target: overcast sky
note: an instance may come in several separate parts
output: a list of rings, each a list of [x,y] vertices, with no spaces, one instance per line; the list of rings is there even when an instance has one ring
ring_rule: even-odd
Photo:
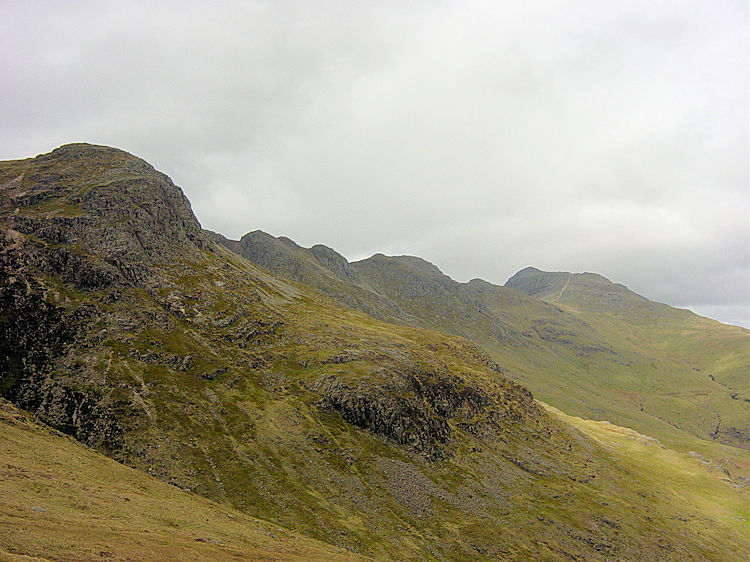
[[[746,0],[701,1],[607,0],[452,2],[311,1],[199,2],[51,2],[3,0],[0,11],[0,159],[33,156],[74,140],[117,146],[148,160],[183,188],[203,226],[235,238],[254,228],[293,238],[302,245],[325,243],[353,260],[376,253],[421,255],[461,282],[477,276],[499,284],[527,264],[549,270],[596,271],[648,297],[732,323],[750,326],[750,213],[748,171],[748,6]]]

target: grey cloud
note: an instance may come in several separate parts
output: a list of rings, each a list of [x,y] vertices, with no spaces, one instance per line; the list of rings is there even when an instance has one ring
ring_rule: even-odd
[[[9,2],[0,7],[0,68],[5,86],[0,91],[0,158],[25,157],[77,139],[115,145],[146,158],[182,185],[203,225],[233,237],[257,228],[292,237],[302,244],[325,243],[354,259],[376,251],[422,255],[459,280],[478,276],[500,283],[522,266],[599,272],[649,297],[747,325],[750,249],[748,198],[747,6],[744,2],[552,1],[540,2],[271,2],[134,4]]]

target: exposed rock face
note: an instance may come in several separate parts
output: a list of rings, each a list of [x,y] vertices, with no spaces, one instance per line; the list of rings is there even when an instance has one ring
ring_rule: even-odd
[[[182,191],[165,175],[156,171],[144,161],[117,149],[83,144],[73,144],[59,148],[48,154],[35,158],[22,175],[14,177],[11,168],[1,170],[2,204],[5,208],[26,207],[11,216],[10,223],[13,229],[51,245],[65,244],[78,249],[79,256],[71,248],[59,249],[48,256],[49,273],[62,275],[73,282],[77,276],[80,288],[103,288],[113,283],[117,277],[139,285],[150,279],[150,267],[179,256],[189,257],[210,246]],[[85,254],[94,254],[96,259],[82,259]]]
[[[301,278],[304,274],[303,267],[295,257],[295,249],[300,248],[289,239],[284,240],[278,239],[260,230],[257,230],[246,234],[238,242],[230,241],[224,242],[231,250],[233,245],[237,253],[244,256],[253,255],[255,259],[251,260],[259,265],[273,271],[282,270],[286,272],[288,277],[294,279]]]
[[[33,412],[45,423],[91,446],[97,446],[114,453],[122,447],[122,433],[113,413],[93,389],[84,390],[84,386],[76,389],[61,382],[50,374],[55,360],[66,354],[76,342],[83,327],[95,313],[91,308],[83,307],[70,311],[46,301],[50,297],[34,278],[27,278],[20,271],[17,254],[6,246],[0,252],[0,275],[4,280],[0,287],[0,395],[25,409]]]
[[[25,379],[44,372],[55,358],[64,352],[66,347],[73,343],[79,329],[81,318],[66,314],[64,310],[44,300],[41,289],[36,282],[17,275],[8,262],[8,254],[0,254],[0,271],[5,281],[0,287],[0,303],[2,311],[0,318],[0,370],[3,374],[2,384],[3,396],[12,399],[18,397],[19,387]]]
[[[396,375],[390,384],[374,385],[365,380],[354,385],[329,376],[318,380],[314,386],[323,396],[322,405],[338,411],[348,422],[389,438],[433,460],[440,460],[451,455],[449,444],[457,428],[475,435],[491,434],[497,436],[508,430],[508,424],[524,422],[532,426],[540,414],[531,394],[525,388],[510,383],[486,391],[479,387],[466,386],[457,376],[419,371],[403,375]]]
[[[360,282],[359,276],[346,259],[340,254],[328,246],[319,244],[311,247],[309,251],[322,266],[333,273],[338,277],[350,280],[356,283]]]
[[[528,546],[549,545],[543,557],[594,560],[610,558],[635,558],[673,521],[633,490],[630,478],[592,443],[539,410],[528,391],[504,378],[506,373],[466,340],[432,331],[382,323],[334,303],[310,288],[278,278],[215,245],[215,241],[238,249],[242,245],[202,231],[182,193],[167,178],[130,154],[104,147],[72,145],[34,159],[0,164],[0,392],[53,426],[167,482],[378,559],[494,559],[535,554]],[[327,247],[301,248],[292,241],[258,233],[244,241],[270,265],[287,266],[292,276],[351,306],[408,323],[410,305],[427,314],[433,328],[443,319],[457,320],[456,332],[498,321],[492,313],[529,296],[483,283],[457,284],[419,258],[384,259],[372,278]],[[623,504],[621,531],[602,522],[614,503]],[[548,324],[541,342],[570,340],[562,325]],[[685,558],[701,544],[697,539],[675,548],[676,557]],[[421,295],[416,305],[403,295]],[[544,504],[546,520],[535,516]],[[501,336],[517,341],[511,330]]]
[[[388,437],[400,444],[425,455],[432,460],[444,458],[445,452],[441,446],[450,440],[451,430],[445,418],[430,411],[428,402],[420,395],[407,396],[401,395],[395,387],[381,387],[363,384],[352,387],[333,378],[328,378],[317,382],[316,386],[323,395],[323,405],[338,411],[345,420],[359,427],[368,429],[377,434]]]
[[[28,410],[53,427],[114,454],[124,445],[119,419],[134,419],[132,404],[107,387],[100,372],[78,364],[73,351],[76,346],[90,346],[88,331],[97,321],[102,334],[119,323],[121,330],[138,324],[126,315],[111,315],[98,306],[77,304],[53,286],[58,282],[71,289],[88,293],[102,306],[120,299],[120,288],[131,285],[151,290],[160,285],[161,266],[177,259],[198,258],[203,250],[211,250],[210,240],[202,230],[181,190],[147,163],[121,150],[84,144],[67,145],[28,161],[10,162],[0,164],[0,209],[3,221],[0,239],[0,300],[3,312],[0,318],[0,388],[2,395]]]
[[[750,450],[750,428],[740,428],[733,426],[725,428],[718,428],[714,433],[713,438],[723,443],[749,450]]]

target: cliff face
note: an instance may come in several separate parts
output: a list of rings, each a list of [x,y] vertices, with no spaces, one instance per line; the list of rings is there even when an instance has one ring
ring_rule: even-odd
[[[678,557],[693,552],[732,552],[732,548],[699,533],[686,537],[674,528],[674,516],[692,517],[674,506],[655,511],[632,487],[631,474],[594,443],[542,411],[526,389],[506,378],[508,373],[467,340],[417,328],[387,324],[337,304],[304,285],[282,279],[232,253],[201,229],[179,187],[141,160],[117,149],[75,144],[32,159],[0,163],[0,304],[0,393],[35,414],[40,420],[164,481],[351,550],[382,558],[510,558],[536,555],[609,559],[647,552],[656,559],[660,540]],[[327,276],[354,302],[371,290],[359,270],[342,262],[329,248],[317,247],[302,253],[304,270]],[[408,265],[435,274],[420,261]],[[488,290],[474,282],[472,292]],[[299,253],[288,241],[276,240]]]
[[[44,267],[50,275],[58,275],[82,289],[101,289],[120,282],[144,283],[149,279],[150,268],[181,256],[188,259],[195,256],[200,249],[208,248],[209,244],[183,193],[169,179],[142,160],[117,149],[82,144],[64,146],[34,159],[5,163],[1,170],[2,211],[10,229],[56,248],[46,256]]]
[[[36,414],[47,424],[116,455],[122,448],[122,418],[134,419],[130,401],[107,387],[93,369],[81,369],[79,346],[90,347],[99,343],[103,336],[91,339],[91,330],[108,325],[117,330],[135,321],[114,304],[121,300],[124,288],[149,289],[160,285],[161,266],[179,258],[194,259],[209,243],[181,190],[147,163],[118,149],[83,144],[68,145],[33,159],[4,163],[0,168],[0,209],[4,226],[0,238],[0,266],[5,281],[0,288],[3,311],[1,323],[2,339],[3,395]]]

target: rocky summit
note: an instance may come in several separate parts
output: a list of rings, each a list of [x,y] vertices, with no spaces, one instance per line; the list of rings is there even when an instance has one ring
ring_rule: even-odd
[[[235,242],[202,229],[181,189],[143,160],[113,148],[74,143],[35,158],[0,163],[0,392],[3,398],[0,439],[3,474],[47,474],[43,489],[20,486],[0,502],[0,519],[12,538],[0,538],[0,554],[81,559],[133,557],[121,539],[97,554],[89,546],[105,541],[107,529],[95,524],[79,549],[64,530],[63,519],[84,521],[88,511],[106,509],[86,502],[85,486],[66,467],[80,461],[107,468],[111,482],[96,481],[96,493],[120,498],[139,491],[138,503],[165,493],[153,479],[180,488],[150,521],[176,530],[154,542],[143,528],[124,525],[118,532],[133,544],[159,545],[164,557],[237,556],[293,557],[462,560],[531,559],[742,560],[749,548],[747,493],[742,476],[744,410],[725,409],[721,392],[738,394],[732,401],[746,404],[733,346],[747,342],[747,332],[688,334],[694,344],[725,342],[710,358],[694,348],[680,351],[677,335],[665,335],[666,356],[639,351],[612,318],[569,301],[551,299],[557,286],[532,294],[479,281],[459,285],[423,259],[377,255],[353,264],[325,245],[308,248],[255,231]],[[659,385],[631,390],[621,368],[642,382],[644,365],[653,361],[674,382],[677,356],[702,383],[713,377],[711,404],[721,408],[722,425],[690,421],[692,394],[670,402]],[[692,455],[652,438],[648,429],[684,424],[666,437],[696,446]],[[98,515],[130,523],[137,514],[121,508]],[[65,466],[50,467],[40,457],[56,450]],[[71,448],[56,431],[73,437],[91,449]],[[641,403],[641,417],[616,403]],[[591,389],[564,397],[565,391],[592,382]],[[230,530],[212,518],[237,517]],[[136,489],[117,487],[128,477],[140,483]],[[537,401],[527,387],[561,411]],[[249,545],[242,536],[265,536]],[[39,448],[40,458],[27,455],[28,448]],[[613,377],[598,379],[613,364]],[[128,466],[119,469],[101,454]],[[605,417],[617,425],[589,421]]]

